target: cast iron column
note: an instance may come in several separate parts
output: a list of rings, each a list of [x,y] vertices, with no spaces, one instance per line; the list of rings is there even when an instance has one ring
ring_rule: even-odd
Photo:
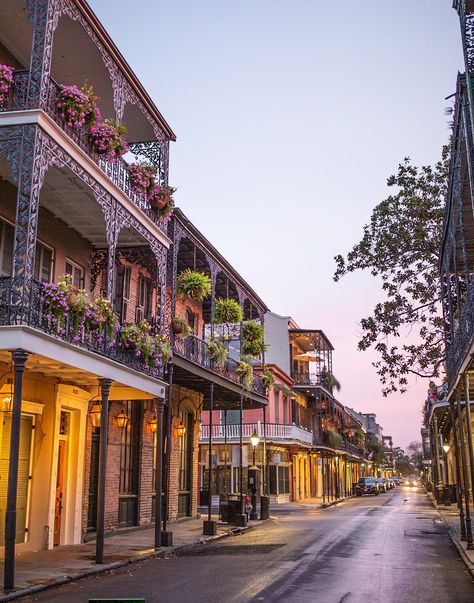
[[[472,426],[471,418],[470,401],[469,380],[469,376],[467,373],[465,376],[465,411],[466,427],[468,442],[469,457],[469,461],[471,481],[471,491],[474,499],[474,453],[473,449]]]
[[[172,533],[167,531],[167,521],[169,514],[169,483],[171,447],[172,402],[172,396],[173,376],[174,366],[171,360],[168,365],[168,392],[167,401],[166,424],[166,429],[164,432],[164,438],[166,438],[166,446],[163,470],[163,491],[164,495],[163,500],[163,532],[165,532],[164,536],[166,540],[165,545],[170,546],[172,542]]]
[[[163,435],[164,401],[161,397],[156,400],[156,414],[158,423],[156,449],[155,454],[155,519],[154,542],[154,547],[157,551],[162,545],[162,540],[161,529],[162,525],[161,521],[163,508],[162,502],[163,488]],[[171,414],[169,409],[167,414]]]
[[[28,353],[20,349],[12,351],[12,356],[14,375],[14,387],[10,442],[10,448],[9,469],[7,491],[7,501],[5,517],[5,551],[4,574],[4,590],[12,590],[14,586],[15,547],[16,535],[17,503],[18,469],[18,463],[20,439],[21,415],[21,410],[23,377],[25,369],[25,364],[28,357]]]
[[[214,389],[214,385],[212,382],[210,385],[210,405],[209,418],[210,416],[209,425],[209,436],[208,440],[209,456],[208,479],[208,521],[210,522],[212,518],[212,452],[212,439],[213,417],[213,405]]]
[[[460,520],[461,540],[466,540],[466,529],[463,505],[461,483],[460,460],[459,446],[457,434],[455,411],[453,399],[451,397],[450,404],[451,421],[453,432],[453,439],[455,455],[456,487],[456,494],[457,504],[459,511]]]
[[[240,506],[241,514],[244,515],[245,513],[243,491],[243,431],[242,433],[243,425],[243,397],[241,394],[240,399],[240,455],[239,459],[240,465],[239,486],[240,494]]]
[[[324,451],[321,451],[321,462],[322,482],[322,492],[323,504],[325,504],[326,500],[326,479],[325,462],[325,458]]]
[[[442,477],[440,464],[439,457],[439,437],[437,419],[435,415],[433,415],[433,432],[435,456],[436,468],[437,477],[436,490],[436,499],[439,504],[441,499],[442,481]]]
[[[466,458],[462,419],[462,411],[461,407],[460,394],[456,392],[458,423],[459,435],[463,477],[463,485],[465,505],[465,517],[466,529],[467,549],[474,549],[473,541],[471,517],[469,505],[470,504],[469,497],[469,478],[466,463]]]
[[[96,551],[96,563],[101,565],[104,561],[104,539],[105,527],[104,523],[105,515],[105,499],[106,477],[107,454],[108,438],[109,406],[109,394],[112,381],[109,379],[100,379],[101,395],[101,416],[100,433],[99,456],[98,490],[97,499]]]
[[[227,458],[227,409],[225,409],[224,412],[224,493],[227,493],[227,473],[228,469]]]

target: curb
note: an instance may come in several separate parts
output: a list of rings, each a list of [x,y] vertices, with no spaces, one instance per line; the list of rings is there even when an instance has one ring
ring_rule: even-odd
[[[433,506],[448,529],[448,534],[451,541],[457,550],[460,556],[471,576],[474,580],[474,565],[469,558],[465,550],[459,541],[458,535],[449,525],[442,513],[440,513],[440,508],[436,501],[434,497],[431,493],[427,492],[428,497],[430,500]]]
[[[126,558],[120,561],[85,570],[80,572],[51,580],[51,581],[17,590],[0,596],[0,601],[12,601],[18,599],[86,578],[103,574],[134,564],[153,559],[170,557],[179,552],[209,543],[227,537],[242,534],[259,526],[260,524],[243,527],[239,527],[231,528],[226,532],[213,536],[201,538],[199,541],[180,545],[156,551],[143,555]]]

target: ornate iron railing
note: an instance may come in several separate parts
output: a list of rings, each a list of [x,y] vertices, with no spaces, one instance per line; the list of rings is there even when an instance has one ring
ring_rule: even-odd
[[[323,375],[306,372],[293,372],[292,377],[296,385],[313,386],[319,386],[324,387],[327,391],[331,392],[331,387],[327,378],[326,379]]]
[[[267,423],[265,432],[265,425],[260,422],[242,423],[242,438],[247,441],[255,431],[262,440],[265,434],[268,441],[297,441],[309,445],[313,444],[313,433],[293,424],[287,424]],[[212,440],[236,440],[240,439],[240,424],[229,424],[226,426],[222,424],[212,425]],[[209,425],[201,425],[200,439],[205,442],[209,437]]]
[[[150,376],[162,379],[165,367],[148,364],[139,356],[135,352],[123,349],[116,334],[110,339],[105,332],[93,331],[87,333],[83,330],[78,332],[71,317],[67,316],[58,324],[51,316],[45,307],[43,300],[41,283],[34,280],[28,302],[28,308],[23,312],[13,311],[11,304],[11,277],[0,277],[0,325],[28,325],[61,341],[66,342],[83,349],[93,352]]]
[[[210,357],[208,346],[206,342],[194,336],[189,336],[184,338],[178,337],[174,338],[173,352],[178,355],[237,384],[242,385],[241,379],[237,372],[238,362],[233,359],[228,358],[222,366],[218,366]],[[258,376],[254,374],[251,392],[264,396],[266,396],[266,390]]]
[[[115,161],[108,161],[93,151],[89,143],[88,134],[85,128],[71,128],[61,117],[57,107],[57,97],[60,85],[50,77],[48,92],[47,113],[76,144],[94,161],[116,186],[121,189],[134,204],[165,232],[167,231],[167,220],[159,216],[152,208],[145,194],[140,194],[134,191],[130,185],[127,172],[127,163],[123,158]],[[27,108],[27,99],[29,72],[28,70],[15,71],[13,75],[14,81],[9,95],[0,107],[0,111],[10,111],[23,110]],[[132,152],[149,158],[151,152],[158,162],[156,166],[160,184],[166,184],[166,171],[162,164],[161,156],[156,149],[157,141],[149,141],[130,145]]]

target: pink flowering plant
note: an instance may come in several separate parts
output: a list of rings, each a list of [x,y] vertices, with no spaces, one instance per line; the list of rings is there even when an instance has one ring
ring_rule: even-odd
[[[156,185],[148,197],[150,203],[153,209],[157,212],[160,217],[169,218],[174,207],[173,193],[174,193],[176,189],[166,185]]]
[[[8,94],[13,83],[13,68],[9,66],[4,64],[0,64],[0,105],[2,104],[5,98]]]
[[[150,164],[142,163],[132,163],[127,166],[127,170],[129,181],[132,191],[138,194],[142,194],[148,197],[152,192],[156,186],[156,168]]]
[[[98,330],[100,334],[105,334],[109,341],[113,342],[119,327],[117,315],[114,310],[112,302],[108,299],[103,297],[97,297],[95,301],[88,304],[85,321],[86,331]]]
[[[68,294],[59,284],[53,283],[43,283],[41,293],[44,314],[53,329],[55,329],[59,332],[63,332],[66,318],[69,309],[68,304]]]
[[[134,351],[136,356],[140,358],[147,364],[152,367],[158,366],[161,362],[169,360],[170,351],[166,336],[160,335],[154,335],[150,333],[151,327],[146,321],[142,321],[134,324],[123,325],[119,332],[119,341],[124,350]]]
[[[56,105],[62,119],[66,122],[68,126],[78,129],[84,127],[90,129],[100,121],[101,117],[100,111],[96,103],[97,99],[92,88],[85,85],[80,89],[75,86],[60,85]]]
[[[128,144],[124,137],[127,128],[110,119],[96,124],[91,127],[89,137],[89,141],[94,150],[97,154],[105,157],[109,161],[114,161],[119,159],[125,154],[128,149]]]

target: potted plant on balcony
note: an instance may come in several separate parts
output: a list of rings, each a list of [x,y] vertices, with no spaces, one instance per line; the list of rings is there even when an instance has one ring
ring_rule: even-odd
[[[274,383],[274,377],[271,371],[266,367],[264,367],[260,376],[260,380],[264,388],[269,391],[273,389]]]
[[[210,278],[205,274],[201,272],[185,269],[177,276],[177,295],[182,299],[188,298],[189,300],[202,301],[210,295],[212,290],[212,284]]]
[[[94,124],[91,128],[89,136],[89,141],[94,151],[100,156],[104,156],[107,161],[115,161],[121,158],[128,149],[128,144],[124,137],[126,130],[125,126],[118,123],[111,119]]]
[[[65,320],[69,309],[68,304],[68,294],[59,284],[53,283],[42,283],[41,295],[43,315],[47,320],[51,327],[59,331],[64,330]]]
[[[9,66],[4,64],[0,64],[0,106],[3,104],[4,100],[9,93],[11,87],[13,83],[13,68]]]
[[[247,360],[243,359],[238,361],[236,371],[241,383],[246,390],[251,390],[253,385],[253,367]]]
[[[228,351],[224,344],[218,340],[212,339],[207,345],[209,354],[209,358],[215,363],[217,367],[222,368],[227,360],[229,355]]]
[[[257,357],[263,352],[264,330],[262,325],[253,321],[250,321],[243,324],[243,335],[242,354],[246,356]]]
[[[113,342],[118,326],[118,319],[116,315],[112,304],[109,299],[102,297],[98,297],[92,302],[90,302],[86,308],[84,323],[86,332],[94,331],[98,331],[100,335],[105,334],[110,342]]]
[[[80,89],[75,86],[60,85],[58,89],[56,106],[61,117],[66,123],[70,127],[77,129],[84,127],[90,129],[101,120],[101,116],[100,111],[96,103],[97,98],[94,93],[92,88],[85,85]]]
[[[138,194],[142,194],[148,197],[156,186],[156,167],[150,164],[142,163],[132,163],[127,166],[127,172],[130,185],[132,191]]]
[[[242,309],[238,302],[233,299],[227,299],[219,298],[215,300],[214,317],[214,322],[217,324],[229,323],[233,324],[241,322],[243,317]]]
[[[337,448],[341,446],[343,442],[343,437],[336,431],[332,429],[328,429],[328,434],[329,442],[332,448]]]
[[[171,215],[174,205],[173,194],[176,189],[166,185],[155,184],[148,194],[148,199],[151,206],[158,214],[161,217],[165,218]]]
[[[168,337],[162,334],[154,335],[154,343],[156,355],[161,357],[163,364],[167,364],[171,356],[171,350]]]
[[[190,336],[193,332],[193,330],[185,319],[180,317],[176,316],[172,320],[172,330],[175,335],[182,335],[184,338]]]
[[[59,278],[58,283],[59,289],[66,294],[69,314],[72,324],[73,333],[76,337],[80,333],[84,324],[85,317],[88,304],[88,293],[84,290],[72,284],[72,275],[66,274]]]
[[[118,336],[121,347],[125,350],[130,351],[135,351],[138,349],[140,340],[143,336],[142,332],[137,324],[128,324],[121,326]]]

